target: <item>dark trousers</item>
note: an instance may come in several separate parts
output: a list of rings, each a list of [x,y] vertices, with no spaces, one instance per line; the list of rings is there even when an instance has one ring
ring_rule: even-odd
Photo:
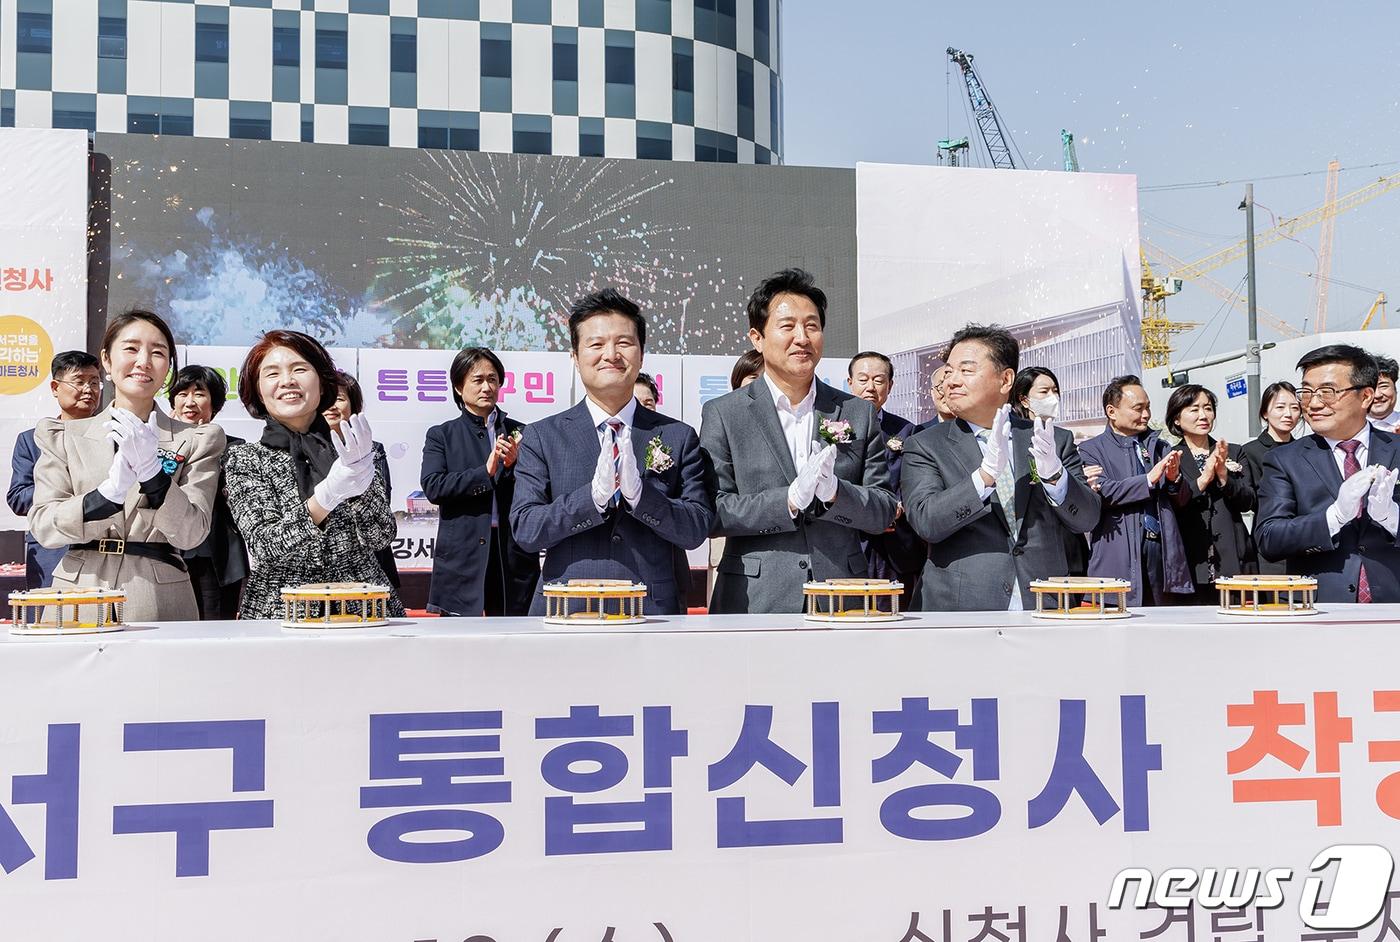
[[[202,620],[231,620],[237,617],[242,580],[228,586],[222,586],[212,560],[208,557],[193,557],[186,560],[198,610]]]
[[[1142,606],[1162,606],[1170,603],[1166,596],[1162,544],[1160,540],[1143,538],[1140,555],[1142,566],[1140,597]]]
[[[501,616],[506,614],[505,572],[502,561],[499,532],[499,528],[491,527],[491,538],[488,542],[489,553],[483,588],[484,604],[484,615],[489,616]]]

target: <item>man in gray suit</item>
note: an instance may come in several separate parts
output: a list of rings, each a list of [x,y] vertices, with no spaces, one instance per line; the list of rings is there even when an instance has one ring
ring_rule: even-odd
[[[866,565],[860,534],[881,534],[896,518],[896,499],[890,487],[885,440],[870,403],[822,384],[814,375],[822,354],[826,298],[807,272],[792,268],[766,279],[748,300],[749,339],[765,360],[762,378],[704,405],[700,443],[712,464],[717,483],[715,535],[727,537],[710,606],[712,613],[799,613],[803,607],[802,584],[807,581],[865,576]]]
[[[714,515],[697,435],[690,426],[640,406],[633,391],[641,364],[647,326],[635,303],[610,288],[575,301],[569,321],[573,359],[587,394],[584,401],[566,411],[525,427],[515,468],[515,489],[509,515],[515,542],[526,552],[547,552],[541,578],[529,614],[544,615],[543,584],[576,579],[622,579],[647,585],[646,611],[662,614],[684,614],[689,572],[685,550],[699,546],[709,533]]]
[[[1025,420],[1009,414],[1008,398],[1020,360],[1016,340],[1002,328],[970,325],[955,334],[946,358],[951,370],[945,381],[945,395],[956,418],[924,429],[905,442],[902,475],[905,515],[918,535],[930,543],[922,578],[920,604],[924,611],[1020,610],[1034,606],[1028,586],[1032,580],[1066,575],[1065,532],[1088,533],[1099,519],[1100,498],[1086,483],[1072,434],[1045,419]]]

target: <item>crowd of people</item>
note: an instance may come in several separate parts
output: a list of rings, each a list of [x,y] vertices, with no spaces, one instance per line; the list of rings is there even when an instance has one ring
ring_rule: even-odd
[[[1260,437],[1241,446],[1215,437],[1217,395],[1196,383],[1174,389],[1159,429],[1139,377],[1117,376],[1103,390],[1104,431],[1081,443],[1059,425],[1059,383],[1049,368],[1021,367],[1017,340],[997,326],[968,325],[954,335],[929,390],[935,418],[917,426],[885,409],[895,377],[889,356],[866,350],[849,360],[846,392],[818,381],[828,302],[809,274],[792,268],[764,280],[746,304],[750,349],[734,363],[730,393],[705,403],[699,430],[656,411],[658,385],[642,370],[648,322],[634,301],[609,288],[576,300],[568,316],[572,356],[586,396],[572,408],[524,426],[497,404],[507,368],[493,351],[477,346],[457,352],[448,375],[459,416],[427,431],[420,486],[441,513],[428,606],[433,613],[461,616],[543,614],[543,584],[596,577],[646,583],[648,612],[683,614],[691,581],[686,552],[711,539],[711,613],[800,613],[806,581],[859,577],[898,579],[908,607],[927,611],[1018,610],[1032,606],[1031,581],[1070,574],[1130,580],[1130,605],[1216,604],[1215,579],[1253,572],[1312,574],[1324,602],[1400,602],[1396,485],[1400,470],[1395,361],[1346,344],[1320,347],[1298,361],[1299,383],[1275,381],[1262,392]],[[16,440],[8,504],[27,518],[26,563],[28,585],[121,587],[130,622],[278,617],[283,588],[317,581],[398,585],[387,459],[364,414],[360,387],[313,337],[290,330],[270,330],[250,349],[239,374],[237,397],[264,428],[256,442],[226,437],[216,420],[230,392],[215,369],[176,363],[176,339],[158,314],[137,310],[111,318],[96,356],[76,350],[54,357],[50,384],[59,412]],[[110,403],[102,406],[102,376],[112,385]],[[395,591],[389,613],[405,611]]]

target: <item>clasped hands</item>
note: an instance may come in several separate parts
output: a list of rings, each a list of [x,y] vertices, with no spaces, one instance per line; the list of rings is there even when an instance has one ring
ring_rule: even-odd
[[[988,435],[982,463],[979,468],[985,487],[993,487],[1010,460],[1011,446],[1010,405],[1003,405],[997,412]],[[1057,480],[1064,470],[1055,441],[1055,427],[1053,419],[1036,417],[1033,421],[1033,426],[1029,451],[1038,477],[1043,482]]]
[[[807,508],[815,499],[827,504],[834,500],[838,487],[834,468],[837,455],[837,444],[828,444],[823,449],[810,455],[789,486],[787,499],[790,513],[794,516]]]
[[[613,454],[613,437],[607,434],[602,435],[600,452],[591,486],[593,502],[600,513],[605,512],[617,493],[635,508],[642,491],[642,480],[631,438],[631,426],[625,426],[615,435],[618,453],[616,463]]]
[[[313,492],[314,499],[329,513],[346,500],[361,495],[367,490],[374,478],[373,439],[369,424],[362,414],[356,414],[340,424],[339,431],[332,430],[330,439],[338,455],[325,478],[317,484]]]
[[[1339,489],[1337,498],[1329,509],[1334,513],[1338,523],[1343,524],[1360,517],[1364,509],[1374,522],[1393,533],[1400,522],[1400,511],[1395,498],[1395,488],[1400,475],[1400,469],[1388,469],[1380,465],[1370,465],[1357,471],[1343,481]]]
[[[111,419],[105,423],[109,440],[117,447],[107,477],[96,489],[111,503],[121,504],[132,487],[155,477],[163,468],[158,453],[159,436],[158,411],[154,407],[145,423],[129,411],[115,406],[111,411]]]

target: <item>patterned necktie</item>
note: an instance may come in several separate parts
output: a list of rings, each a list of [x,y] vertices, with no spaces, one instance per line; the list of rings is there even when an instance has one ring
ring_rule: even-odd
[[[1019,521],[1015,512],[1015,479],[1011,461],[1009,457],[996,478],[996,492],[1004,512],[1013,538],[1018,537]],[[977,433],[978,440],[985,447],[989,440],[990,430],[982,430]]]
[[[610,501],[610,506],[615,507],[619,505],[621,500],[620,477],[620,450],[618,440],[619,434],[623,427],[623,423],[617,419],[609,419],[606,424],[610,431],[610,438],[614,472],[614,491]]]
[[[1349,478],[1360,470],[1360,463],[1357,454],[1362,442],[1353,439],[1337,443],[1337,447],[1345,453],[1343,465],[1343,478]],[[1357,589],[1357,603],[1370,603],[1372,599],[1369,583],[1364,563],[1359,566]],[[1357,517],[1362,513],[1359,508]]]

